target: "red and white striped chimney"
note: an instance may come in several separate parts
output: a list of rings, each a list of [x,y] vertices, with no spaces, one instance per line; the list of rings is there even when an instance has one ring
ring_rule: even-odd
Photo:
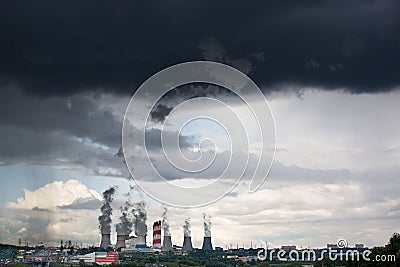
[[[153,224],[153,248],[161,248],[161,220],[157,221],[156,220]]]

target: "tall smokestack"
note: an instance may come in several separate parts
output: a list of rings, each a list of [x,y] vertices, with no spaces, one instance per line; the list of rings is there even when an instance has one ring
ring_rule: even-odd
[[[171,251],[173,250],[171,236],[169,228],[169,223],[167,219],[167,209],[165,206],[164,209],[162,216],[162,226],[164,231],[164,235],[162,247],[162,251]]]
[[[191,239],[190,222],[190,218],[187,218],[183,227],[184,231],[184,240],[182,248],[182,251],[192,251],[193,249]]]
[[[207,216],[204,212],[203,215],[203,219],[204,233],[204,237],[203,241],[202,250],[213,250],[211,239],[211,226],[212,224],[210,220],[211,220],[211,216]]]
[[[161,248],[161,221],[155,221],[153,224],[153,248]]]
[[[103,192],[103,204],[101,208],[102,216],[101,214],[98,218],[99,224],[99,228],[102,236],[101,239],[100,247],[104,248],[108,248],[111,244],[110,238],[111,228],[111,224],[112,220],[111,217],[112,213],[112,209],[111,204],[113,200],[115,191],[115,187],[112,187],[107,190]]]
[[[128,215],[130,209],[132,205],[127,201],[126,201],[124,206],[120,208],[121,212],[120,221],[116,226],[117,236],[117,241],[116,248],[125,248],[126,246],[125,241],[129,236],[132,230],[132,222],[129,220]]]
[[[147,213],[145,209],[145,204],[143,201],[136,203],[134,209],[133,208],[134,221],[135,233],[137,237],[137,245],[142,246],[146,246],[147,227],[146,223],[147,219]]]

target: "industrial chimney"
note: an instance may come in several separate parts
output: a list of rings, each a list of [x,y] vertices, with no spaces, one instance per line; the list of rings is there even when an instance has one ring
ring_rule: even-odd
[[[145,207],[145,204],[142,200],[141,202],[135,203],[135,206],[133,210],[134,214],[134,221],[135,233],[137,236],[136,248],[146,248],[147,224],[146,226],[147,214]]]
[[[203,240],[202,250],[213,250],[211,239],[211,237],[209,236],[207,237],[206,235]]]
[[[129,236],[127,235],[121,234],[117,234],[117,242],[115,247],[118,249],[119,248],[125,248],[126,246],[126,242],[125,244],[126,238],[127,240]]]
[[[161,221],[159,220],[160,221],[155,221],[153,224],[153,248],[161,248]]]
[[[164,236],[162,247],[162,251],[166,252],[168,251],[172,251],[173,249],[172,245],[171,236]]]
[[[102,235],[100,247],[106,249],[110,246],[111,246],[110,235],[110,233],[102,233]]]
[[[111,220],[112,213],[112,209],[111,204],[113,200],[115,191],[115,187],[112,187],[107,190],[103,192],[103,204],[101,207],[101,212],[102,214],[98,217],[99,223],[99,227],[101,234],[101,240],[100,247],[105,249],[111,246],[110,236],[111,230],[111,226],[112,218]]]
[[[132,222],[128,216],[132,206],[129,201],[126,201],[124,205],[120,207],[121,216],[120,217],[120,222],[116,225],[117,239],[116,248],[125,248],[126,246],[126,241],[129,237],[130,232],[131,234],[132,228]]]
[[[162,227],[164,231],[164,237],[162,245],[162,251],[167,252],[167,251],[171,251],[173,250],[171,238],[171,234],[169,228],[169,223],[167,217],[167,209],[165,206],[164,209],[162,216]]]
[[[203,214],[203,218],[204,222],[203,221],[204,231],[204,237],[203,241],[202,250],[213,250],[211,239],[211,224],[212,226],[211,220],[211,216],[207,216],[204,212]]]
[[[183,227],[184,231],[184,240],[182,248],[182,251],[192,251],[193,249],[191,239],[190,222],[190,218],[187,218]]]
[[[191,238],[190,236],[185,236],[184,239],[182,250],[183,251],[192,251],[193,249],[192,245]]]

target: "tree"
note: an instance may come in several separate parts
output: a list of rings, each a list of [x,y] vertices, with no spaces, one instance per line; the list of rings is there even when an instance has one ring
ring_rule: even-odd
[[[270,266],[269,262],[265,261],[261,262],[256,265],[259,267],[270,267]]]

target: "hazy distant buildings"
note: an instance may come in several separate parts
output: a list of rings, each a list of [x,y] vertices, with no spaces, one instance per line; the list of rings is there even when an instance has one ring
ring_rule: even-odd
[[[285,246],[281,246],[281,250],[283,250],[287,251],[296,250],[296,246],[294,245],[283,245]]]
[[[327,247],[329,249],[334,249],[338,248],[337,244],[327,244],[326,248]]]

